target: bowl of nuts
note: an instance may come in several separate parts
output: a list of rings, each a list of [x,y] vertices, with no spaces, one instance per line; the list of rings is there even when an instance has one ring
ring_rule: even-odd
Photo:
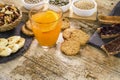
[[[0,32],[2,32],[10,30],[14,28],[18,25],[22,18],[22,13],[18,8],[13,5],[4,4],[0,4]]]
[[[92,16],[97,10],[97,2],[96,4],[95,0],[73,0],[72,5],[72,9],[75,14],[79,16]]]
[[[59,8],[61,8],[63,12],[65,12],[69,10],[71,4],[69,0],[49,0],[49,4],[51,4],[56,5],[61,7]]]

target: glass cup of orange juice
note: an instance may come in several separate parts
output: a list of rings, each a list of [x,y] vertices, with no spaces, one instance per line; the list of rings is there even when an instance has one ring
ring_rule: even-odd
[[[53,47],[55,45],[58,38],[59,34],[61,30],[62,22],[62,16],[63,14],[61,8],[60,8],[57,6],[44,3],[45,4],[42,4],[38,6],[33,7],[30,11],[29,14],[30,19],[32,27],[32,30],[35,36],[35,37],[37,40],[40,46],[44,47],[42,48],[46,48]]]

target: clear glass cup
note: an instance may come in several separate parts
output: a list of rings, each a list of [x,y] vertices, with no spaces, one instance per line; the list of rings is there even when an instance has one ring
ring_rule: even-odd
[[[45,3],[38,6],[35,6],[31,9],[29,13],[29,17],[31,22],[33,32],[35,36],[35,37],[37,40],[40,46],[44,48],[49,48],[54,46],[55,44],[56,46],[56,42],[58,38],[59,34],[61,30],[62,22],[62,18],[63,14],[61,8],[57,6]]]

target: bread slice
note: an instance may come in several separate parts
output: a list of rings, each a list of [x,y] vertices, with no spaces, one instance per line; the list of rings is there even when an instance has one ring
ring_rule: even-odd
[[[85,45],[89,39],[89,35],[86,34],[88,33],[86,33],[81,30],[77,29],[69,28],[70,29],[66,29],[63,33],[63,38],[65,39],[69,39],[72,38],[70,39],[75,40],[79,42],[80,42],[81,45]]]
[[[109,55],[114,55],[119,53],[120,51],[120,37],[119,37],[117,38],[116,38],[113,40],[104,45],[101,46],[102,49]]]
[[[113,26],[110,25],[103,27],[97,29],[98,34],[99,32],[100,37],[104,39],[117,37],[118,36],[120,35],[120,25],[119,24],[117,25],[111,25]]]
[[[108,16],[102,15],[98,15],[98,19],[101,23],[108,24],[120,24],[120,17],[118,16]]]
[[[79,42],[72,40],[68,39],[70,40],[65,40],[61,45],[61,51],[65,54],[70,56],[75,55],[79,52],[80,48],[80,46]]]

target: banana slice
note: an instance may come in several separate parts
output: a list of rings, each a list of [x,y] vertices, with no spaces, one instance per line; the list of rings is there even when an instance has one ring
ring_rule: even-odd
[[[19,41],[21,37],[19,36],[11,36],[13,37],[9,37],[8,40],[8,44],[14,44]]]
[[[20,38],[18,41],[18,42],[15,43],[18,44],[19,48],[19,49],[23,47],[25,42],[25,39],[24,38]]]
[[[0,56],[4,56],[2,57],[9,56],[12,52],[12,50],[10,48],[6,47],[0,47]]]
[[[19,46],[18,44],[11,44],[6,47],[10,48],[12,51],[12,53],[14,53],[18,51],[20,47]]]
[[[6,46],[8,44],[8,40],[4,38],[0,38],[0,46]]]

